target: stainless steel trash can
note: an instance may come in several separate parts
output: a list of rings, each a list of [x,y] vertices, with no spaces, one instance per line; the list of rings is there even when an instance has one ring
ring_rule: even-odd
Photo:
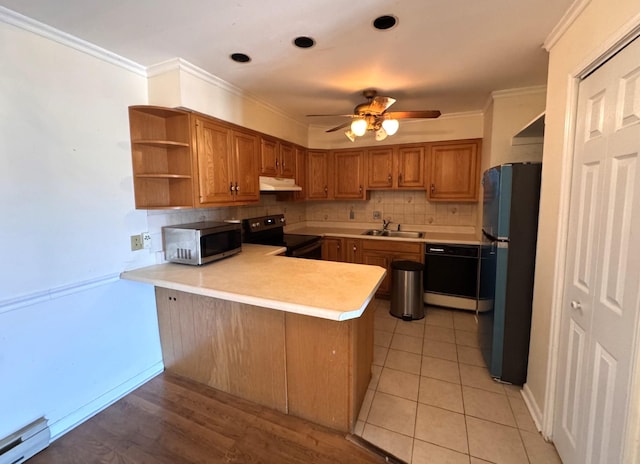
[[[424,266],[419,262],[403,260],[401,261],[393,261],[391,265],[392,272],[391,279],[391,293],[390,314],[404,320],[411,320],[422,319],[424,315],[423,288],[423,270]]]

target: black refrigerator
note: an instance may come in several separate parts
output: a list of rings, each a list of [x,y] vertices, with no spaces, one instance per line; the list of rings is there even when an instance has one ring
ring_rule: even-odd
[[[483,243],[481,249],[478,315],[480,346],[487,366],[492,377],[511,384],[522,385],[526,380],[529,348],[538,220],[541,173],[541,163],[512,163],[489,168],[483,175]]]

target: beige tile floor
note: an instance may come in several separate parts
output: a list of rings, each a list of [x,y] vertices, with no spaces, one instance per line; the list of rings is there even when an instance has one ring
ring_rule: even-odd
[[[509,464],[552,464],[561,463],[553,445],[544,441],[534,424],[517,387],[498,383],[489,376],[478,346],[475,318],[473,312],[426,307],[426,317],[421,320],[406,322],[389,315],[389,301],[374,300],[375,319],[373,376],[363,404],[355,430],[356,434],[411,464],[477,464],[486,463]]]

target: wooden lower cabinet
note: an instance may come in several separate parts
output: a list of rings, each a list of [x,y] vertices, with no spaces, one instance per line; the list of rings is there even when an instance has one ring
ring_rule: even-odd
[[[344,239],[337,237],[324,237],[322,247],[322,259],[327,261],[331,261],[344,262]]]
[[[392,262],[398,260],[409,260],[424,263],[424,245],[419,242],[405,242],[386,240],[361,240],[361,261],[363,264],[376,265],[384,268],[387,272],[381,284],[376,293],[376,296],[382,296],[386,297],[390,295],[391,289],[392,270],[391,267]]]
[[[343,432],[350,432],[354,425],[370,379],[373,356],[373,311],[368,307],[360,318],[340,322],[296,314],[156,287],[156,300],[163,358],[166,370],[279,411],[285,412]]]
[[[382,283],[376,292],[376,296],[383,297],[389,297],[391,290],[391,276],[392,272],[391,265],[394,260],[409,260],[424,263],[424,245],[419,242],[406,242],[386,240],[377,240],[357,239],[345,237],[325,237],[323,244],[323,259],[328,260],[380,266],[387,271]]]

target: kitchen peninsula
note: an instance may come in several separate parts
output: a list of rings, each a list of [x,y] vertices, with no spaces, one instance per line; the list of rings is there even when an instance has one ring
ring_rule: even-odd
[[[373,350],[373,315],[368,306],[385,275],[385,270],[379,267],[277,256],[284,248],[243,244],[243,251],[238,255],[203,266],[189,266],[169,263],[123,272],[121,278],[155,285],[163,359],[167,370],[252,401],[345,432],[352,430],[370,379]]]

